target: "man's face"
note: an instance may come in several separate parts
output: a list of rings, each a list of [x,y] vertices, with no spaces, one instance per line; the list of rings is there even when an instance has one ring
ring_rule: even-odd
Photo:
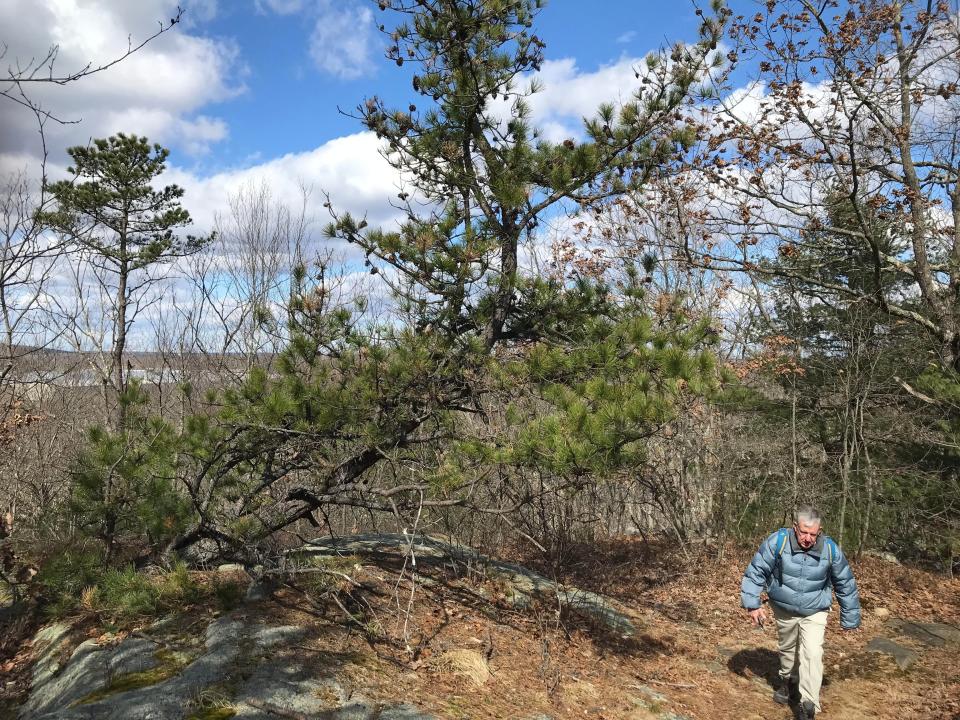
[[[797,521],[794,526],[795,531],[799,545],[804,549],[808,549],[814,545],[820,533],[820,522],[807,523]]]

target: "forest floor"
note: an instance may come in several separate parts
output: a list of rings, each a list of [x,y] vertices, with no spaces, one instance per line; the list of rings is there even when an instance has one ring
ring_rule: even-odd
[[[422,567],[415,590],[398,573],[403,562],[356,556],[338,564],[336,572],[315,577],[308,584],[278,585],[266,600],[246,604],[231,612],[247,621],[300,626],[309,630],[294,652],[296,660],[378,702],[408,702],[439,718],[581,718],[645,720],[734,718],[744,720],[791,719],[793,711],[770,700],[777,668],[775,629],[752,629],[739,605],[739,580],[752,551],[728,547],[687,560],[669,545],[647,545],[637,538],[622,538],[573,551],[561,575],[555,576],[520,552],[509,558],[560,582],[612,597],[631,619],[637,631],[629,637],[614,633],[594,619],[573,615],[545,597],[522,608],[505,601],[509,593],[502,580],[474,569],[467,574],[445,565]],[[960,629],[960,581],[898,565],[874,556],[853,561],[865,619],[857,632],[841,632],[836,609],[831,613],[826,640],[822,717],[843,720],[910,718],[945,720],[960,719],[960,644],[951,642],[930,646],[891,633],[891,619],[944,623]],[[25,645],[14,659],[0,658],[7,707],[26,690],[31,650]],[[869,641],[887,636],[916,653],[914,665],[902,671],[891,657],[867,650]],[[94,615],[75,619],[80,636],[115,639],[139,629],[106,627]],[[211,607],[193,607],[178,620],[184,626],[201,628],[219,612]],[[341,570],[353,581],[339,579]]]

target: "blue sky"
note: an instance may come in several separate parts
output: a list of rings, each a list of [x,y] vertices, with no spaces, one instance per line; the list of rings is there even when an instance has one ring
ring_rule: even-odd
[[[202,164],[235,163],[254,157],[270,157],[314,147],[324,140],[358,131],[358,122],[339,113],[337,107],[350,111],[367,95],[377,93],[401,102],[410,95],[407,74],[382,58],[380,35],[371,35],[366,62],[355,77],[338,75],[318,65],[310,54],[310,37],[320,14],[307,7],[297,13],[279,14],[265,7],[259,11],[249,3],[236,2],[220,9],[216,17],[197,26],[197,32],[234,40],[250,73],[243,78],[248,91],[238,97],[210,108],[229,122],[230,136],[217,147],[217,157],[201,158]],[[588,4],[580,0],[551,0],[539,16],[535,32],[547,42],[547,59],[574,58],[580,70],[589,71],[627,57],[640,57],[666,39],[695,38],[697,26],[692,4],[680,0],[670,2],[610,0]],[[382,16],[372,3],[354,6],[369,9],[377,22]],[[185,164],[192,160],[178,155],[174,158]]]
[[[397,179],[379,155],[376,141],[352,118],[342,115],[374,93],[402,106],[414,98],[407,68],[400,69],[382,57],[384,39],[374,26],[384,18],[373,0],[179,0],[187,11],[181,24],[115,67],[67,86],[31,86],[32,97],[70,124],[47,123],[48,174],[55,177],[67,166],[65,148],[118,132],[143,134],[171,150],[167,180],[186,188],[185,203],[201,229],[207,229],[240,186],[263,182],[283,202],[298,203],[301,186],[332,194],[341,209],[368,214],[373,222],[392,218],[389,198],[396,196]],[[539,14],[534,30],[546,43],[546,61],[539,78],[545,89],[532,99],[533,120],[552,140],[575,135],[600,102],[628,97],[636,84],[633,69],[649,51],[674,40],[695,41],[698,27],[694,4],[686,0],[606,0],[590,3],[579,0],[551,0]],[[9,45],[4,62],[25,62],[43,55],[50,45],[59,45],[58,71],[67,71],[109,60],[125,50],[128,36],[136,43],[176,12],[177,0],[0,0],[0,39]],[[35,118],[11,102],[0,102],[0,173],[20,169],[37,175],[41,151]],[[736,0],[734,8],[744,12],[756,7],[750,0]]]
[[[177,183],[185,189],[183,204],[194,218],[193,232],[206,232],[229,222],[231,199],[248,190],[266,189],[273,207],[306,208],[312,253],[332,253],[343,270],[370,281],[354,246],[331,244],[318,231],[327,218],[322,195],[328,192],[338,210],[366,217],[371,225],[389,225],[399,218],[394,202],[401,180],[381,156],[379,142],[354,119],[343,115],[374,93],[402,106],[417,98],[410,87],[410,68],[400,69],[382,57],[383,37],[374,27],[381,14],[371,0],[0,0],[0,42],[8,45],[4,64],[24,66],[57,45],[57,74],[112,60],[155,30],[158,22],[175,14],[178,2],[187,10],[182,23],[114,67],[66,86],[30,85],[31,98],[67,123],[46,123],[47,175],[54,179],[66,175],[66,148],[119,132],[141,134],[171,150],[168,167],[159,183]],[[537,18],[534,30],[546,43],[546,60],[537,78],[544,89],[531,98],[532,120],[551,141],[579,135],[583,117],[592,115],[600,103],[628,98],[638,84],[633,71],[650,51],[673,41],[695,41],[698,25],[694,5],[687,0],[551,0]],[[39,177],[43,153],[35,118],[17,104],[0,99],[0,177],[16,171]],[[150,301],[151,316],[163,319],[191,302],[191,288],[182,280]],[[91,296],[83,280],[62,268],[45,292],[80,304]],[[222,246],[213,262],[224,268],[237,254],[232,246]],[[734,0],[734,11],[753,12],[753,0]],[[149,344],[149,326],[137,326],[144,346]]]

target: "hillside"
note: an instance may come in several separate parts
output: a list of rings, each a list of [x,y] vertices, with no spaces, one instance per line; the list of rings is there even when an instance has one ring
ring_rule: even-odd
[[[389,535],[384,543],[351,544],[349,555],[326,547],[282,582],[268,578],[252,586],[246,600],[227,612],[200,601],[167,618],[112,624],[93,611],[62,626],[50,626],[3,665],[7,711],[25,702],[32,674],[36,688],[24,718],[320,718],[621,718],[625,719],[788,718],[790,710],[772,703],[770,682],[776,671],[774,629],[759,632],[748,627],[737,601],[739,576],[749,553],[728,548],[721,559],[709,554],[687,563],[669,548],[626,539],[582,550],[557,585],[523,568],[464,555],[457,546],[417,547],[417,586],[411,594],[409,566]],[[893,564],[876,556],[855,562],[865,619],[861,631],[842,634],[833,615],[827,634],[822,716],[847,720],[908,717],[947,720],[960,715],[960,582]],[[226,565],[220,571],[194,574],[198,584],[230,578],[245,588],[249,581],[244,571]],[[893,648],[895,644],[905,670],[889,655],[869,648]],[[150,659],[141,669],[135,657]]]

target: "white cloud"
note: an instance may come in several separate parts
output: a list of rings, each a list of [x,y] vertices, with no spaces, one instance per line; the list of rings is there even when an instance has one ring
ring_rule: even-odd
[[[245,91],[239,79],[244,70],[234,43],[189,34],[187,18],[194,22],[211,18],[217,11],[215,0],[194,0],[187,4],[183,24],[170,30],[115,66],[67,85],[36,83],[24,86],[32,100],[69,124],[46,123],[47,148],[57,157],[67,146],[86,143],[91,137],[102,137],[119,131],[149,133],[149,139],[193,153],[201,153],[227,134],[225,121],[196,113],[208,103],[225,100]],[[141,0],[135,3],[118,3],[107,0],[8,0],[0,4],[0,28],[17,30],[0,36],[8,48],[3,60],[10,68],[41,64],[50,48],[57,47],[54,74],[77,72],[89,64],[96,67],[125,54],[129,44],[143,41],[176,14],[177,0]],[[8,169],[16,154],[25,152],[37,157],[41,152],[36,119],[30,111],[6,99],[0,103],[0,169]],[[127,124],[144,120],[146,125]],[[11,87],[1,81],[0,87]]]
[[[228,136],[228,127],[222,119],[201,115],[192,120],[186,120],[182,119],[178,121],[180,138],[185,150],[192,155],[198,155],[208,152],[211,144],[224,139]]]
[[[574,57],[545,61],[539,72],[529,74],[520,79],[516,90],[521,91],[528,88],[533,81],[540,87],[539,91],[527,97],[526,101],[531,111],[531,124],[539,130],[542,138],[550,142],[559,142],[568,138],[582,138],[584,134],[584,118],[593,117],[601,103],[620,104],[629,101],[640,84],[635,74],[645,61],[638,58],[624,57],[616,62],[588,72],[580,70]],[[492,114],[504,121],[509,116],[508,101],[499,96],[489,107]]]
[[[529,99],[535,122],[558,121],[562,119],[568,122],[574,121],[578,136],[582,131],[582,118],[593,116],[600,104],[607,102],[618,104],[628,101],[639,84],[635,74],[643,60],[625,57],[615,63],[603,66],[592,72],[584,72],[579,69],[574,58],[568,58],[545,62],[536,77],[544,88]]]
[[[294,14],[303,10],[304,6],[304,0],[255,0],[255,7],[257,12],[266,14],[269,11],[283,15]]]
[[[630,42],[635,38],[637,34],[635,30],[631,30],[623,33],[616,38],[615,42],[619,44],[626,44]]]
[[[302,186],[313,189],[312,205],[319,207],[323,201],[319,193],[328,192],[337,212],[348,211],[357,216],[367,216],[371,225],[386,223],[397,218],[399,213],[389,204],[399,192],[399,176],[380,154],[380,144],[373,133],[363,132],[332,140],[312,150],[290,154],[248,167],[221,172],[209,177],[201,178],[183,169],[171,168],[161,179],[162,184],[175,183],[185,188],[184,205],[191,213],[199,230],[210,230],[213,226],[215,213],[226,209],[228,197],[245,185],[265,183],[275,198],[293,207],[300,206]]]
[[[527,98],[533,126],[539,128],[542,138],[553,143],[569,138],[582,138],[584,134],[584,118],[593,117],[601,103],[621,104],[631,100],[634,92],[640,86],[636,74],[638,69],[645,67],[643,59],[625,56],[616,62],[602,66],[592,71],[582,71],[573,57],[546,61],[539,72],[527,75],[520,81],[528,86],[533,80],[541,89]],[[505,118],[509,115],[505,99],[501,98],[491,104],[492,114]]]
[[[372,10],[361,0],[255,0],[256,11],[263,14],[272,13],[283,15],[305,14],[313,26],[308,45],[308,54],[315,67],[322,72],[344,80],[351,80],[371,74],[375,67],[372,57],[375,33]]]
[[[310,39],[309,54],[319,70],[342,79],[355,79],[369,74],[374,68],[371,56],[374,29],[372,11],[367,7],[355,4],[335,3],[328,0],[320,0],[317,5],[318,13]]]
[[[211,21],[217,16],[219,8],[218,5],[218,0],[186,0],[180,4],[184,10],[184,14],[182,20],[186,27],[192,27],[197,24]]]
[[[175,144],[193,157],[209,152],[211,144],[226,138],[229,133],[227,125],[222,119],[201,115],[191,119],[181,117],[162,109],[133,107],[128,109],[108,112],[98,119],[102,129],[101,135],[110,135],[123,132],[146,136],[149,140],[169,146],[172,139],[176,138]]]

